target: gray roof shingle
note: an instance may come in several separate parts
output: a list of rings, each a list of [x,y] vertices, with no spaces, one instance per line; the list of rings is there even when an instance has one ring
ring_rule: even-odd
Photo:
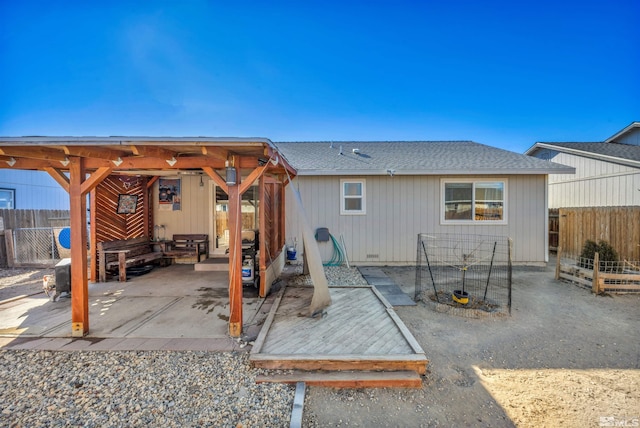
[[[274,144],[291,165],[298,170],[300,175],[373,175],[388,174],[388,169],[399,175],[482,174],[528,174],[573,173],[574,168],[470,141],[404,141],[330,142],[278,142]]]
[[[559,148],[564,148],[599,155],[616,158],[623,160],[640,161],[640,146],[616,143],[596,142],[545,142],[543,143],[537,143],[549,146],[555,146]]]

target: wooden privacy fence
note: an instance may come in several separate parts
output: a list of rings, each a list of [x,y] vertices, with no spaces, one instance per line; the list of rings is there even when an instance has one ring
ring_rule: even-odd
[[[593,292],[597,294],[605,292],[640,292],[640,262],[621,261],[609,262],[611,261],[604,262],[599,260],[599,255],[596,251],[594,259],[576,258],[563,258],[563,249],[559,246],[557,258],[555,276],[556,280],[563,279],[591,288]]]
[[[558,246],[562,248],[565,255],[575,257],[579,256],[586,241],[591,240],[595,242],[602,240],[607,241],[618,253],[620,260],[640,260],[640,205],[631,207],[603,207],[559,208],[559,241]]]

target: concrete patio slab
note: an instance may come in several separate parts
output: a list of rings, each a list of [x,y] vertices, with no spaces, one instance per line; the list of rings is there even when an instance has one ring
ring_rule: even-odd
[[[89,334],[83,339],[71,339],[71,299],[65,298],[53,303],[43,294],[3,302],[0,307],[0,348],[75,350],[151,350],[155,349],[204,350],[222,351],[240,349],[240,343],[228,336],[229,299],[228,294],[228,272],[195,271],[193,265],[173,265],[165,268],[158,268],[145,275],[131,278],[123,284],[114,279],[104,283],[89,283]],[[265,300],[257,297],[257,290],[252,287],[246,287],[243,291],[243,318],[246,325],[245,332],[253,332],[266,316],[261,307]]]

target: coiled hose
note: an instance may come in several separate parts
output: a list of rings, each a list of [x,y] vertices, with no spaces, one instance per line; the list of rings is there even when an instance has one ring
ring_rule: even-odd
[[[346,257],[343,249],[339,242],[335,238],[331,233],[330,237],[333,244],[334,251],[331,259],[327,262],[322,264],[324,266],[340,266],[345,263]]]

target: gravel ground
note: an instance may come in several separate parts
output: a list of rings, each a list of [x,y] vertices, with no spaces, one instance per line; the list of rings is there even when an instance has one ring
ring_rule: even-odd
[[[582,426],[598,426],[601,417],[612,418],[616,422],[634,423],[640,415],[640,357],[637,346],[640,340],[640,295],[594,296],[588,290],[553,280],[553,265],[543,269],[514,269],[514,303],[512,317],[473,319],[437,312],[427,304],[395,309],[425,351],[430,362],[421,390],[307,388],[303,418],[303,427],[363,426],[367,427],[432,426]],[[0,350],[0,426],[20,427],[45,426],[155,426],[288,427],[295,387],[274,384],[255,385],[255,377],[264,371],[250,368],[247,353],[167,352],[65,352]],[[3,290],[19,295],[41,286],[41,274],[14,270],[14,283],[6,271],[0,271],[0,301]],[[326,273],[329,284],[366,284],[356,269],[327,267]],[[385,272],[409,293],[416,275],[412,268],[385,268]],[[298,265],[288,284],[310,284],[309,280]]]
[[[289,425],[295,387],[279,384],[255,384],[255,376],[265,371],[250,368],[247,353],[177,352],[146,351],[142,352],[98,352],[0,351],[0,426],[13,427],[39,427],[62,426],[105,427],[140,426],[173,427],[209,426],[214,427],[280,427]]]
[[[221,427],[289,427],[295,386],[275,384],[255,384],[255,377],[268,371],[250,368],[247,352],[235,353],[139,351],[122,352],[70,352],[1,350],[0,358],[0,426],[19,427],[75,426],[94,427],[149,426],[176,427],[202,426]],[[0,300],[41,291],[43,274],[52,274],[54,270],[21,269],[1,269],[0,274]],[[327,267],[326,275],[329,284],[367,284],[356,269]],[[311,284],[309,277],[302,274],[302,266],[296,266],[288,284]]]

